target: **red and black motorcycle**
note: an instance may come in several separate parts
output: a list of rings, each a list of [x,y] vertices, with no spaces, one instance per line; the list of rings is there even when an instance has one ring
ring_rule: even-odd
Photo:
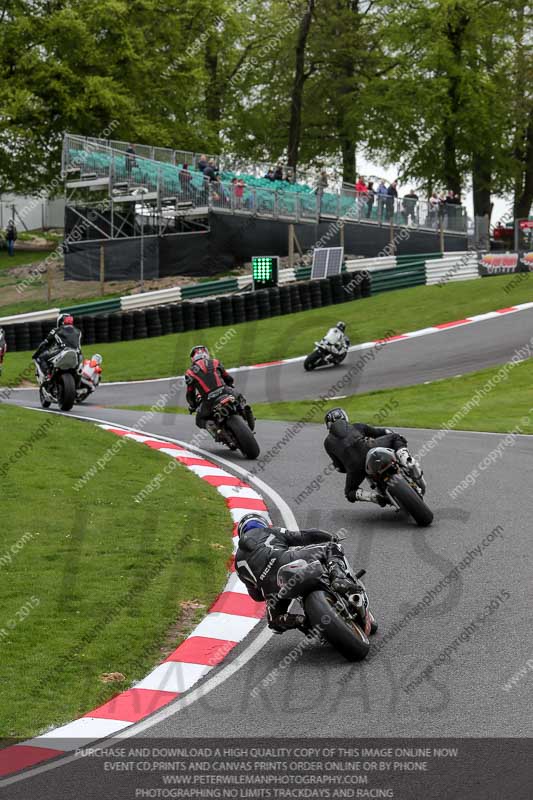
[[[234,451],[239,449],[247,459],[256,459],[260,453],[260,448],[255,436],[255,419],[251,407],[242,395],[227,390],[222,392],[213,406],[211,414],[212,420],[216,427],[215,440],[224,444]]]

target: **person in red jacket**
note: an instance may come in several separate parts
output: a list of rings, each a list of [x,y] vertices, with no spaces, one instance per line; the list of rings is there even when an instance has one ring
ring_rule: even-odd
[[[234,384],[234,380],[218,359],[210,357],[208,348],[202,345],[198,345],[193,347],[190,353],[191,367],[185,372],[186,390],[186,398],[191,415],[196,411],[196,423],[199,428],[206,428],[214,437],[216,434],[216,426],[210,418],[214,405],[219,401],[221,396],[231,390]]]
[[[359,178],[355,186],[356,195],[358,211],[358,217],[363,216],[363,212],[366,207],[368,196],[368,188],[366,184],[363,176],[359,176]]]

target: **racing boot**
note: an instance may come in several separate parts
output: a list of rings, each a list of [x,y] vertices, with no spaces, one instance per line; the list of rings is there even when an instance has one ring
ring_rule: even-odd
[[[354,593],[357,588],[357,582],[346,572],[346,568],[343,561],[335,559],[331,559],[327,564],[327,566],[333,590],[341,594],[346,595]]]
[[[306,633],[308,632],[309,628],[305,616],[300,614],[283,613],[270,619],[268,624],[270,629],[275,633],[280,634],[290,630],[298,629]]]
[[[362,489],[360,488],[356,490],[356,495],[355,499],[358,501],[364,501],[376,503],[382,507],[388,506],[388,501],[386,497],[379,492],[375,490]]]
[[[398,450],[396,453],[397,458],[401,465],[408,469],[414,480],[418,480],[422,477],[423,473],[419,463],[410,453],[408,449],[405,447]]]

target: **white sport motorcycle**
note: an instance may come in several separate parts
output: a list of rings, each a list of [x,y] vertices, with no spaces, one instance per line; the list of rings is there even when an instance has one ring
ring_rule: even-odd
[[[304,362],[304,370],[310,371],[320,366],[330,365],[333,366],[339,364],[345,359],[348,352],[348,346],[346,338],[337,328],[332,328],[328,332],[321,340],[315,343],[315,350],[307,356]]]

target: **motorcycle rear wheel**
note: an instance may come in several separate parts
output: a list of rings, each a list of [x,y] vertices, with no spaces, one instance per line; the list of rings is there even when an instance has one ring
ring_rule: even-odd
[[[226,424],[235,438],[241,451],[245,457],[252,460],[257,458],[260,453],[260,448],[254,435],[245,421],[241,416],[235,415],[229,417]]]
[[[321,588],[310,593],[304,600],[304,606],[306,614],[312,627],[317,629],[324,638],[342,655],[349,661],[362,661],[367,655],[370,648],[370,643],[360,626],[353,620],[348,621],[335,607],[336,601],[335,595]]]
[[[71,410],[74,404],[76,396],[76,392],[75,381],[73,377],[70,373],[64,373],[60,376],[58,390],[58,403],[61,410],[66,411]]]
[[[390,480],[387,487],[388,491],[405,511],[409,514],[420,527],[427,527],[432,523],[434,516],[431,510],[420,496],[407,482],[402,475],[397,475]]]

